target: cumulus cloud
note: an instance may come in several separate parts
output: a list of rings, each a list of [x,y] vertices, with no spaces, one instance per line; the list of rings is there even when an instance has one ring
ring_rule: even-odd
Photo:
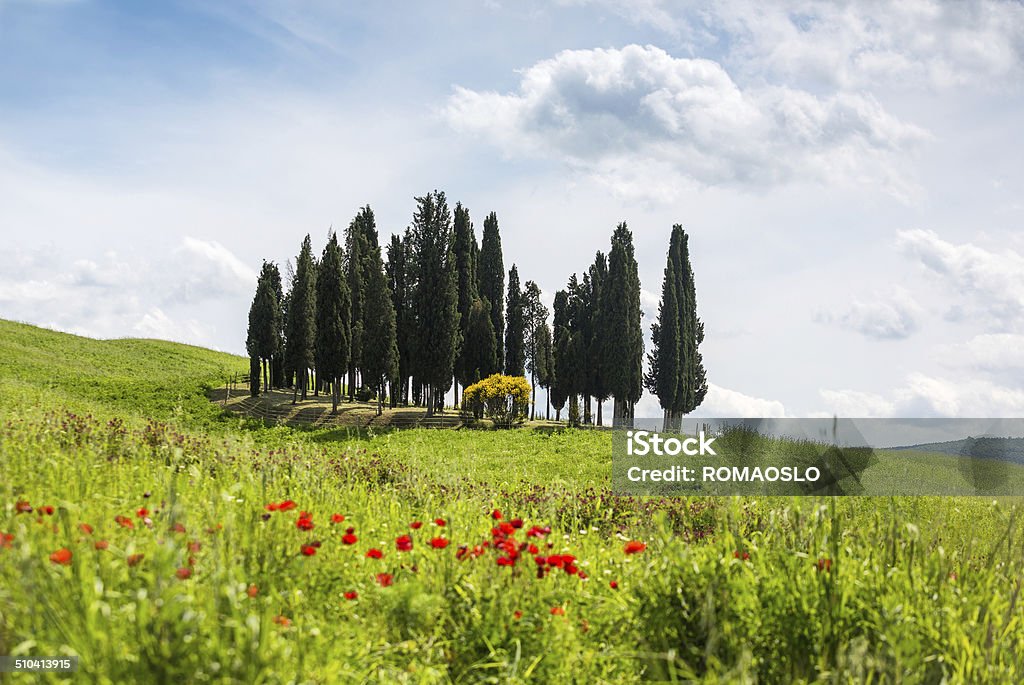
[[[897,247],[942,279],[951,293],[968,297],[973,301],[975,310],[979,309],[987,314],[991,325],[1002,332],[1024,329],[1024,256],[1010,249],[1004,249],[998,252],[987,250],[972,243],[954,244],[941,238],[932,231],[916,229],[900,232],[897,239]],[[967,313],[954,303],[948,318],[955,320],[967,318]]]
[[[677,0],[563,0],[563,4],[599,5],[631,21],[652,26],[695,48],[714,46],[725,51],[727,61],[747,73],[768,73],[780,78],[808,80],[850,90],[890,84],[902,89],[941,88],[964,86],[1000,87],[1020,78],[1024,56],[1024,6],[1011,0],[971,0],[959,3],[939,0],[871,0],[864,2],[789,0],[768,3],[751,0],[717,0],[694,4]]]
[[[885,395],[846,389],[824,389],[820,394],[828,413],[851,418],[884,417],[919,418],[937,417],[988,418],[1018,417],[1024,413],[1024,390],[1007,386],[986,378],[948,378],[919,373],[914,373],[907,376],[901,385]]]
[[[906,339],[918,329],[917,318],[920,309],[907,292],[897,291],[887,296],[878,296],[868,301],[854,299],[840,311],[819,310],[814,317],[820,323],[833,324],[875,340],[893,340]]]
[[[658,47],[630,45],[620,49],[566,50],[523,71],[517,92],[501,93],[456,87],[442,114],[460,132],[480,135],[512,156],[553,156],[599,179],[615,181],[621,176],[620,192],[642,191],[653,181],[656,195],[667,191],[660,185],[686,183],[710,186],[766,187],[801,178],[824,182],[882,183],[887,189],[910,190],[897,168],[902,155],[928,137],[926,132],[889,114],[870,95],[845,93],[825,96],[781,86],[740,87],[718,63],[705,59],[675,58]]]

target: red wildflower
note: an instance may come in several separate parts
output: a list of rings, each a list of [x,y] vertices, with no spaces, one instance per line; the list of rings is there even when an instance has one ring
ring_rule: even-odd
[[[557,616],[564,616],[565,612],[564,608],[560,606],[556,606],[551,608],[550,613]]]
[[[149,510],[144,507],[137,509],[136,513],[139,518],[144,518],[148,516],[150,512],[149,511]]]
[[[511,526],[516,529],[521,529],[524,524],[523,520],[520,518],[515,518],[510,521]]]
[[[8,533],[0,534],[0,548],[10,548],[15,537],[14,534]]]
[[[826,571],[831,571],[832,561],[830,558],[819,558],[816,563],[816,567],[819,572],[823,570]]]
[[[450,540],[440,537],[436,537],[430,540],[431,546],[436,549],[442,549],[448,546]]]
[[[180,534],[185,534],[187,531],[184,525],[179,522],[175,522],[171,528],[172,532]]]
[[[396,546],[399,551],[410,551],[413,545],[411,537],[408,535],[403,535],[396,538]]]
[[[265,509],[269,512],[274,512],[278,510],[280,506],[276,503],[271,502],[265,505]]]
[[[414,521],[409,525],[412,529],[416,530],[420,529],[423,525],[421,521]]]
[[[55,510],[53,506],[48,505],[41,508],[41,511],[47,515],[53,515]]]
[[[616,590],[619,588],[617,581],[613,580],[611,581],[610,581],[609,585],[611,589]]]
[[[503,535],[510,536],[515,534],[515,529],[513,525],[509,522],[502,521],[499,525],[499,527]]]
[[[79,529],[83,534],[90,535],[92,534],[94,529],[90,524],[86,523],[79,523]]]
[[[259,589],[255,584],[251,584],[247,590],[247,594],[249,598],[254,598],[258,595]]]
[[[15,508],[17,513],[31,513],[33,510],[32,506],[30,505],[28,501],[18,501]]]
[[[191,553],[198,553],[201,549],[201,542],[197,541],[198,540],[193,540],[188,544],[188,548]]]
[[[646,544],[642,542],[634,540],[626,543],[624,550],[625,554],[634,554],[643,552],[646,548]]]
[[[337,513],[333,513],[331,517],[331,523],[336,524],[342,523],[346,518],[342,515]]]
[[[100,551],[107,550],[110,544],[105,540],[100,540],[95,542],[94,547],[95,549]]]
[[[303,545],[301,549],[301,553],[305,556],[309,557],[315,555],[317,551],[316,547],[312,545]]]
[[[393,585],[393,575],[386,573],[381,573],[376,575],[376,581],[383,587],[387,587]]]
[[[177,569],[175,574],[178,579],[182,580],[186,580],[190,578],[192,574],[192,570],[186,567],[182,567]]]
[[[383,553],[380,549],[372,548],[367,551],[366,556],[367,558],[376,559],[383,559]]]
[[[354,545],[357,541],[357,536],[351,533],[347,533],[342,536],[342,542],[346,545]]]
[[[435,525],[442,527],[446,525],[446,523],[445,519],[441,518],[436,518],[434,521]]]
[[[513,612],[513,618],[516,620],[520,620],[522,616],[522,611],[518,610],[517,610]]]
[[[123,515],[119,515],[115,517],[115,522],[122,527],[130,528],[134,528],[133,521],[129,518]]]
[[[504,556],[502,556],[497,558],[496,562],[498,566],[514,566],[514,560]]]
[[[491,513],[491,515],[492,519],[496,520],[500,520],[502,517],[502,513],[499,509],[494,509]]]
[[[535,563],[539,566],[543,566],[547,563],[547,559],[545,557],[541,556],[535,556],[534,559]]]
[[[349,591],[344,593],[344,598],[349,601],[357,599],[358,595],[359,594],[355,591]]]
[[[296,527],[301,530],[312,530],[314,527],[314,522],[309,518],[305,518],[301,517],[296,520]]]
[[[61,548],[50,555],[49,558],[52,563],[66,566],[71,564],[72,556],[72,552],[66,548]]]
[[[468,546],[464,545],[460,545],[455,555],[457,560],[461,560],[465,558],[469,553]]]
[[[533,544],[529,544],[527,548],[528,552],[532,555],[535,555],[539,553],[539,549]]]
[[[133,567],[138,565],[144,558],[144,557],[146,555],[139,553],[129,555],[126,559],[126,562],[129,567]]]
[[[286,628],[291,625],[291,620],[285,616],[279,615],[274,617],[273,622]]]
[[[288,511],[296,508],[297,506],[295,502],[291,500],[286,500],[281,502],[277,506],[277,510],[282,511]]]

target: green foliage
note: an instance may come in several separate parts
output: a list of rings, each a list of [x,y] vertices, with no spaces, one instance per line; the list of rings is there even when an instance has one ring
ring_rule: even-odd
[[[629,420],[632,416],[632,406],[639,400],[642,389],[643,373],[643,336],[641,328],[640,285],[631,234],[625,223],[619,223],[613,234],[604,296],[601,301],[602,367],[606,374],[607,388],[615,398],[616,420]]]
[[[286,335],[286,364],[296,374],[298,385],[302,392],[302,398],[305,399],[307,390],[307,371],[314,363],[316,295],[316,267],[313,256],[310,238],[307,233],[302,243],[290,291]]]
[[[520,288],[520,282],[517,268],[514,264],[509,272],[508,288],[506,301],[504,370],[506,375],[520,376],[525,374],[526,351],[525,346],[525,315],[523,294]]]
[[[396,343],[398,355],[398,382],[404,391],[413,372],[413,366],[416,353],[416,328],[414,295],[415,273],[411,244],[411,232],[407,228],[404,238],[396,234],[392,235],[387,251],[386,273],[395,313],[396,327]]]
[[[321,259],[316,284],[315,360],[317,371],[321,378],[332,383],[338,383],[348,367],[351,347],[351,306],[349,286],[343,267],[343,255],[335,233],[331,233]]]
[[[505,323],[503,306],[505,302],[505,274],[500,233],[496,214],[492,211],[485,219],[478,263],[479,293],[482,299],[490,303],[492,325],[498,345],[497,352],[499,369],[505,367],[504,351]]]
[[[461,344],[455,361],[454,370],[456,380],[464,385],[474,382],[473,373],[476,367],[470,367],[466,359],[474,354],[467,341],[472,307],[478,298],[477,250],[474,232],[468,210],[458,202],[454,211],[454,251],[457,276],[458,306]]]
[[[392,297],[378,247],[374,244],[368,251],[366,265],[367,298],[364,318],[366,339],[373,342],[364,348],[362,369],[365,382],[372,387],[382,402],[387,383],[397,383],[399,372],[399,355],[397,343],[396,316]],[[379,403],[378,412],[382,409]]]
[[[485,379],[467,387],[463,395],[463,408],[470,411],[481,411],[499,428],[509,428],[525,419],[530,402],[531,385],[524,377],[493,374]]]
[[[467,381],[472,383],[498,372],[497,349],[498,347],[490,316],[491,309],[489,303],[484,299],[476,298],[470,310],[466,337],[463,344],[463,359]]]

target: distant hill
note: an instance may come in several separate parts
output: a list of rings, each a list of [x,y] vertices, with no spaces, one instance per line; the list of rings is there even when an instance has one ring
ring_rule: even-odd
[[[893,451],[913,451],[935,453],[976,458],[985,458],[996,459],[1020,464],[1024,464],[1024,438],[1013,438],[991,437],[969,437],[961,440],[933,443],[926,443],[908,446],[884,448]]]

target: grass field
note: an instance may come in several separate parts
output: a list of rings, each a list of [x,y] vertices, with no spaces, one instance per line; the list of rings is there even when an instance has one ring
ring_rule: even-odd
[[[1020,598],[1024,537],[1016,501],[973,498],[620,498],[609,494],[610,435],[595,431],[288,428],[225,413],[206,396],[232,373],[247,372],[246,359],[161,341],[96,341],[0,321],[0,654],[79,655],[80,673],[9,677],[15,682],[173,683],[502,682],[630,682],[640,680],[723,682],[1015,683],[1024,680],[1024,607]]]

